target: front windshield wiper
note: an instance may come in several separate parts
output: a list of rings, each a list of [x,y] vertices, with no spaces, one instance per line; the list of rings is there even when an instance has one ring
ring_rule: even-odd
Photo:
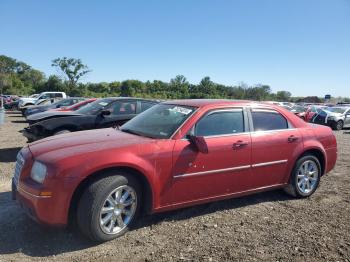
[[[136,135],[140,136],[144,136],[142,134],[136,131],[129,129],[123,128],[125,129],[119,129],[120,131]]]
[[[151,138],[155,138],[149,135],[143,134],[145,133],[138,132],[134,130],[126,128],[120,128],[117,130],[121,130],[120,131],[132,134],[139,136]]]

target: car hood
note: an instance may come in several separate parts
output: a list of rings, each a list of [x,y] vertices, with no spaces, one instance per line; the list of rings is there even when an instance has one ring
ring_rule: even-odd
[[[38,99],[35,98],[23,97],[21,98],[20,99],[20,100],[25,101],[34,101]]]
[[[30,121],[39,121],[43,120],[47,118],[50,118],[54,116],[60,117],[75,116],[80,116],[83,114],[74,113],[76,112],[64,111],[46,111],[44,112],[35,114],[28,116],[27,120]]]
[[[326,111],[325,111],[329,117],[330,116],[340,117],[344,114],[334,112]]]
[[[101,150],[107,150],[111,148],[115,149],[125,147],[136,146],[141,147],[145,144],[151,143],[154,140],[150,138],[134,135],[111,128],[107,128],[103,129],[98,129],[71,133],[53,136],[29,144],[29,148],[35,158],[45,154],[49,159],[53,161],[58,158],[83,153],[95,152]]]

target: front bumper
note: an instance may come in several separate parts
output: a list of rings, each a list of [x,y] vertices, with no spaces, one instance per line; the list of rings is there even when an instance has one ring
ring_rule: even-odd
[[[71,195],[71,191],[63,190],[67,189],[67,184],[64,189],[52,192],[52,196],[46,196],[40,195],[41,191],[32,186],[21,183],[18,185],[15,184],[14,180],[12,180],[12,198],[18,202],[20,206],[23,210],[29,217],[35,221],[40,224],[57,227],[63,227],[67,225],[68,221],[68,215]],[[60,188],[61,184],[58,184],[57,187]]]
[[[21,188],[18,188],[13,179],[12,182],[12,198],[17,201],[24,212],[32,219],[38,223],[48,225],[61,227],[66,225],[64,223],[51,215],[55,212],[50,212],[50,208],[51,210],[53,205],[51,197],[36,195],[25,190]]]

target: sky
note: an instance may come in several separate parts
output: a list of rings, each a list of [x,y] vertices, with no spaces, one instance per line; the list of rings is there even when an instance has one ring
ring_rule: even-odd
[[[324,95],[329,93],[333,96],[350,96],[350,0],[210,0],[199,0],[87,1],[67,1],[0,0],[0,53],[20,60],[44,72],[47,76],[58,73],[51,65],[51,59],[64,56],[79,58],[93,71],[82,80],[86,82],[119,81],[128,79],[168,81],[180,73],[192,83],[198,83],[204,76],[210,76],[212,81],[228,85],[236,85],[243,82],[249,85],[262,84],[271,85],[272,91],[287,90],[294,96]]]

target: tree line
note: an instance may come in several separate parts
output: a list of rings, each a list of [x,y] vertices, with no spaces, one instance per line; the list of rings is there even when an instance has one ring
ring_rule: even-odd
[[[92,71],[78,59],[63,57],[52,60],[52,66],[57,68],[63,76],[53,75],[46,77],[44,73],[38,70],[33,68],[25,63],[4,55],[0,55],[0,93],[7,94],[27,95],[47,91],[62,91],[71,96],[100,97],[119,96],[154,98],[162,99],[211,98],[244,99],[259,101],[267,100],[282,101],[292,101],[296,99],[292,97],[290,92],[282,90],[275,93],[271,90],[270,86],[262,84],[250,86],[243,83],[238,85],[229,86],[213,82],[208,76],[204,77],[198,84],[193,84],[188,82],[185,76],[178,75],[166,82],[160,80],[148,81],[131,80],[93,83],[84,83],[78,82],[86,75]]]

